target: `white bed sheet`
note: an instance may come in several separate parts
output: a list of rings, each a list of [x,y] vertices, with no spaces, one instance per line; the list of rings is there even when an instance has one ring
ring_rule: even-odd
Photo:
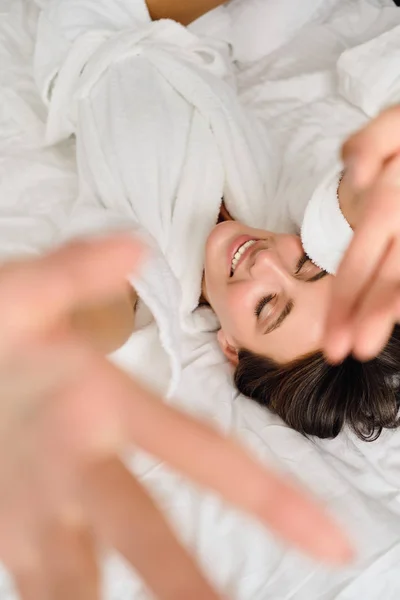
[[[400,575],[397,568],[400,558],[400,432],[386,432],[375,444],[364,444],[345,434],[334,441],[316,442],[308,441],[286,427],[275,417],[238,395],[232,387],[229,371],[211,335],[205,334],[195,339],[187,339],[187,363],[175,402],[186,410],[212,421],[218,427],[237,436],[263,460],[293,474],[316,492],[352,535],[359,553],[356,563],[347,569],[333,571],[315,563],[284,547],[259,525],[228,507],[216,497],[200,490],[149,457],[137,455],[129,461],[166,510],[181,537],[195,553],[210,576],[230,598],[241,600],[310,600],[397,599],[400,595]],[[30,76],[36,8],[30,0],[0,0],[0,249],[2,258],[23,252],[35,253],[52,244],[57,235],[59,225],[72,207],[76,194],[76,179],[71,149],[67,145],[56,149],[41,148],[44,113]],[[326,0],[319,14],[310,10],[310,2],[297,3],[285,28],[288,2],[277,3],[264,0],[263,9],[274,7],[274,17],[283,25],[274,45],[264,46],[260,36],[252,49],[245,45],[241,49],[243,62],[273,51],[293,37],[295,30],[312,20],[329,16],[329,11],[337,4],[344,6],[357,0]],[[140,599],[149,597],[142,586],[117,557],[111,557],[106,566],[106,597],[111,600]],[[245,31],[250,31],[257,0],[249,0],[245,15],[241,13]],[[0,579],[0,600],[10,600],[13,596],[10,582],[5,574]],[[244,71],[243,80],[248,82],[260,72],[256,70]],[[239,12],[239,2],[234,0],[231,6]],[[271,25],[271,40],[276,31]]]

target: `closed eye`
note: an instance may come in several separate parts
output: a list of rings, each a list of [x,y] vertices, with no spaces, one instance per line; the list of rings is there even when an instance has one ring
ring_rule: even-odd
[[[309,263],[313,266],[315,266],[311,260],[305,252],[300,258],[296,265],[295,276],[303,275],[303,267]],[[329,274],[326,271],[318,269],[318,272],[312,276],[304,279],[307,282],[314,282],[319,280]]]
[[[294,303],[292,299],[289,299],[281,312],[273,323],[269,324],[263,333],[265,335],[270,333],[280,327],[285,320],[290,314],[294,307]],[[257,304],[254,311],[254,312],[258,320],[265,306],[277,298],[277,294],[269,294],[269,295],[262,297]],[[295,276],[301,275],[303,268],[308,262],[315,266],[305,252],[300,258],[296,266]],[[328,272],[320,269],[316,274],[311,277],[303,279],[307,282],[315,282],[323,278],[328,275]]]
[[[257,318],[258,319],[259,318],[264,307],[272,301],[276,296],[276,294],[269,294],[269,295],[262,297],[257,304],[254,311]]]
[[[295,275],[298,275],[300,272],[305,263],[309,260],[310,260],[307,254],[305,252],[300,258],[296,266]]]
[[[281,326],[282,324],[292,311],[294,307],[294,304],[292,300],[289,300],[286,304],[283,310],[276,320],[271,324],[267,326],[267,327],[263,333],[263,335],[267,335],[267,334],[271,333]]]

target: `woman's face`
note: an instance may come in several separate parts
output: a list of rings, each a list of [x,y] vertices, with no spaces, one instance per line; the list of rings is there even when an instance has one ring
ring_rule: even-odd
[[[230,360],[235,364],[238,350],[242,348],[271,358],[277,362],[284,363],[321,348],[323,331],[333,278],[306,259],[299,236],[278,234],[251,228],[235,221],[229,221],[217,225],[210,234],[206,246],[204,295],[219,318],[221,329],[218,336],[221,347]]]

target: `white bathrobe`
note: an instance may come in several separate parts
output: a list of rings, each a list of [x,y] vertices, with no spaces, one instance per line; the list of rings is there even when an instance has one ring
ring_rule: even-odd
[[[80,193],[61,236],[63,240],[80,234],[121,228],[144,237],[152,249],[152,259],[132,281],[151,316],[141,334],[153,345],[156,337],[167,359],[162,388],[173,392],[183,364],[181,334],[217,326],[210,310],[198,309],[206,239],[217,219],[222,196],[231,215],[251,226],[279,231],[301,231],[305,249],[318,264],[333,273],[352,235],[341,213],[335,195],[341,167],[336,160],[336,151],[345,132],[355,129],[380,109],[398,78],[391,56],[391,72],[385,68],[387,46],[374,39],[373,69],[368,45],[344,52],[337,65],[331,54],[339,56],[345,47],[328,48],[329,65],[289,87],[289,104],[275,106],[274,124],[257,115],[257,101],[250,111],[238,99],[237,83],[242,100],[246,104],[246,81],[255,76],[251,69],[237,80],[229,36],[229,13],[219,11],[215,21],[203,19],[189,30],[169,20],[151,23],[144,0],[50,0],[42,12],[38,31],[35,62],[36,81],[48,109],[47,142],[52,145],[75,134]],[[278,80],[279,65],[271,65],[271,85],[278,83],[286,95],[285,85],[295,74],[284,60]],[[400,27],[386,34],[398,54],[400,50]],[[365,40],[377,37],[372,27],[365,29]],[[373,92],[369,86],[379,80],[379,90]],[[326,127],[332,134],[326,144]],[[395,89],[390,100],[400,98]],[[327,117],[333,117],[331,126],[327,125]]]

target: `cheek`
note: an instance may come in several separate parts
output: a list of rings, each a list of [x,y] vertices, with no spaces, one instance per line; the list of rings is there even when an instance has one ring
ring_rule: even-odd
[[[243,337],[243,332],[247,332],[250,326],[253,314],[252,309],[252,298],[251,294],[245,294],[243,290],[238,286],[232,286],[231,289],[228,288],[223,301],[220,306],[219,314],[218,315],[222,329],[238,340]]]
[[[297,308],[287,324],[280,330],[270,336],[268,340],[269,344],[273,343],[271,350],[276,355],[272,356],[279,362],[285,362],[306,354],[320,350],[322,346],[325,329],[326,316],[329,303],[328,286],[323,285],[319,288],[314,288],[313,293],[298,301]]]
[[[294,266],[300,257],[303,253],[303,250],[301,242],[300,237],[295,235],[289,234],[281,234],[276,236],[275,240],[277,252],[283,265],[285,265],[289,272],[292,272]]]
[[[316,333],[319,332],[321,336],[324,331],[326,321],[331,303],[331,297],[332,287],[334,280],[334,276],[326,276],[323,280],[318,283],[321,285],[316,284],[310,303],[311,321]]]
[[[320,349],[322,327],[321,326],[321,321],[317,316],[310,318],[310,313],[304,316],[293,313],[285,324],[280,328],[270,334],[263,337],[251,346],[251,340],[248,349],[269,357],[279,363],[283,364]]]

